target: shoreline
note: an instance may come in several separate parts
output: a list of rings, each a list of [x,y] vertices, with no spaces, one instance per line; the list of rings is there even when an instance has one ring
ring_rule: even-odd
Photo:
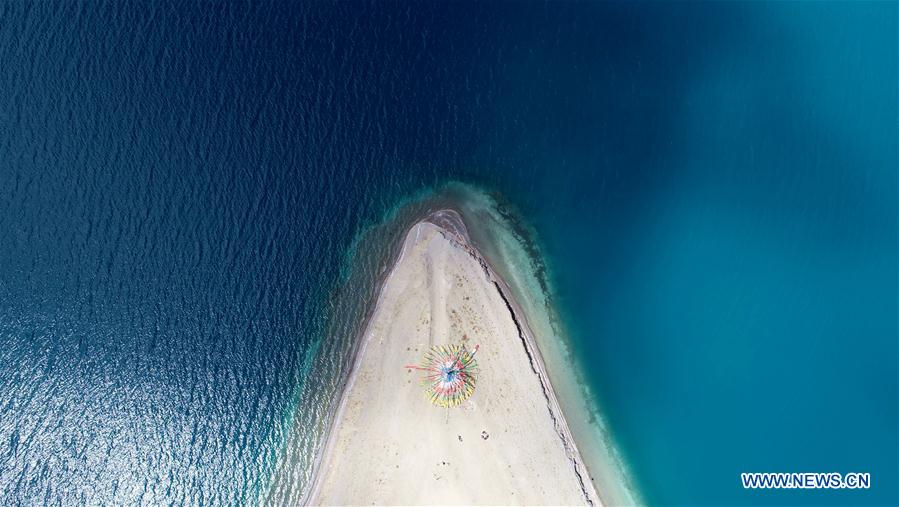
[[[413,231],[421,232],[420,225],[429,224],[435,227],[453,246],[466,252],[481,268],[485,276],[503,302],[513,322],[523,350],[527,357],[529,367],[539,381],[543,399],[556,436],[561,444],[579,486],[585,505],[603,505],[593,483],[592,476],[582,457],[547,372],[543,356],[528,322],[527,315],[513,296],[511,288],[499,275],[487,259],[473,245],[461,213],[453,209],[447,208],[430,212],[423,218],[411,223],[402,236],[402,245],[390,261],[389,267],[378,281],[374,292],[375,302],[366,313],[352,353],[348,375],[340,392],[340,400],[330,415],[326,433],[322,435],[325,443],[314,460],[311,485],[303,493],[300,500],[301,504],[308,505],[320,495],[323,482],[322,465],[333,457],[339,428],[344,419],[350,394],[358,379],[361,365],[372,337],[373,320],[383,303],[384,290],[394,275],[395,271],[418,239],[409,241]]]
[[[472,245],[463,221],[457,212],[450,210],[441,210],[436,213],[450,211],[456,215],[455,219],[463,230],[463,242],[459,246],[463,248],[480,263],[489,279],[495,286],[500,296],[506,304],[510,314],[518,329],[519,337],[526,352],[532,369],[539,379],[552,421],[572,464],[588,505],[602,505],[600,498],[591,481],[589,472],[572,435],[565,416],[548,375],[543,357],[533,333],[528,324],[525,312],[512,295],[511,289],[497,273],[488,260]]]
[[[411,229],[422,220],[415,222],[404,232],[402,245],[391,257],[388,268],[379,277],[372,292],[374,299],[374,305],[369,304],[350,354],[348,375],[340,390],[340,400],[330,411],[327,427],[322,436],[324,444],[314,459],[311,475],[312,479],[310,487],[305,490],[300,498],[299,504],[304,506],[311,505],[310,501],[321,488],[321,476],[320,469],[325,457],[329,456],[333,451],[336,430],[344,412],[349,393],[358,377],[359,364],[364,354],[368,341],[365,337],[369,334],[373,318],[382,304],[383,291],[395,269],[407,252],[408,247],[405,240]]]

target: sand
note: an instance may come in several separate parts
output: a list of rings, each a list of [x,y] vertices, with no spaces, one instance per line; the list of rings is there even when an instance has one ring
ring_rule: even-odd
[[[542,358],[507,288],[481,256],[469,244],[459,216],[445,210],[410,228],[400,255],[384,283],[361,343],[306,501],[316,505],[529,504],[600,504],[544,370]],[[459,406],[446,409],[430,404],[420,384],[420,373],[403,367],[418,362],[433,344],[480,346],[476,356],[480,371],[474,394]]]

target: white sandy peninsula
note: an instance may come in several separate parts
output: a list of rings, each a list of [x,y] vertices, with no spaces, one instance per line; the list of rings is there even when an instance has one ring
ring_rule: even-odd
[[[306,501],[316,505],[508,504],[600,504],[579,454],[543,368],[543,360],[515,303],[485,260],[469,246],[460,218],[454,212],[440,212],[410,229],[400,256],[384,283],[364,336]],[[460,405],[445,410],[428,402],[420,384],[420,373],[403,367],[418,362],[433,344],[480,346],[476,357],[480,372],[474,394]]]

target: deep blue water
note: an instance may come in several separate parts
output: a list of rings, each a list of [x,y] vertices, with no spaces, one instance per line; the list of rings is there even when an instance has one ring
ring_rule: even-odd
[[[898,504],[899,375],[897,341],[897,188],[897,8],[895,3],[442,5],[8,2],[0,5],[0,497],[5,504],[256,503],[279,472],[304,476],[306,468],[284,472],[284,455],[310,453],[311,439],[289,440],[291,427],[320,424],[337,379],[314,379],[318,372],[341,371],[329,338],[348,268],[357,235],[403,199],[457,179],[502,195],[537,232],[558,306],[613,435],[645,500],[654,504]],[[874,487],[866,491],[746,492],[739,485],[741,471],[870,471]]]

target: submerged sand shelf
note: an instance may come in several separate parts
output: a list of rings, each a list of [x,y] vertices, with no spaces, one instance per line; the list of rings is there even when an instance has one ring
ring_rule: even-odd
[[[599,500],[582,462],[543,368],[543,362],[518,307],[483,258],[469,245],[461,219],[454,212],[440,212],[415,225],[407,235],[400,256],[384,283],[375,309],[368,324],[307,501],[315,505],[482,504],[599,504]],[[474,394],[460,405],[445,410],[428,402],[419,381],[421,376],[403,366],[419,362],[425,351],[434,345],[463,344],[480,347],[476,355],[480,373]]]

